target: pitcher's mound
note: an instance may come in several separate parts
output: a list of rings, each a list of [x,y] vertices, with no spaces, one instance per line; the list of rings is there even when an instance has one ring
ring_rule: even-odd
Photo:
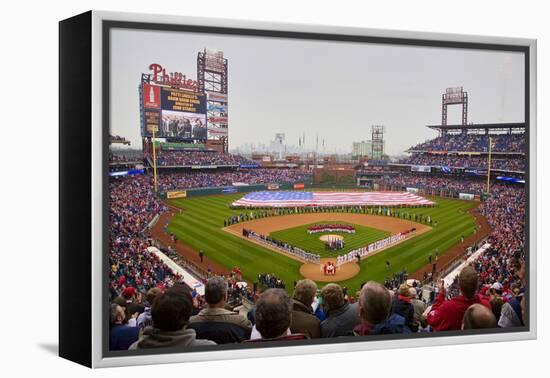
[[[300,273],[304,278],[308,278],[320,282],[336,282],[350,279],[359,273],[360,269],[359,265],[356,263],[348,263],[341,266],[336,269],[336,273],[333,275],[325,275],[322,268],[328,262],[336,263],[336,258],[322,258],[320,264],[306,263],[300,267]]]
[[[338,240],[343,240],[344,238],[343,236],[335,234],[327,234],[319,237],[319,238],[322,242],[326,242]]]

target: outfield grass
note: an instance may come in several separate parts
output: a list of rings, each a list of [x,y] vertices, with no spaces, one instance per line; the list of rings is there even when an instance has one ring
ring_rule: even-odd
[[[230,269],[234,266],[240,266],[246,280],[251,281],[257,280],[257,275],[262,272],[272,273],[284,280],[291,287],[293,281],[300,278],[299,269],[302,263],[266,249],[223,231],[223,222],[228,216],[241,214],[243,210],[229,209],[229,204],[241,197],[241,193],[218,196],[209,196],[172,200],[170,203],[185,210],[181,214],[174,215],[167,229],[176,235],[181,241],[197,250],[203,250],[210,259]],[[438,248],[441,254],[460,241],[461,235],[468,236],[474,232],[475,220],[466,212],[476,203],[461,200],[434,198],[429,198],[436,201],[439,206],[431,208],[411,208],[408,212],[429,215],[439,225],[427,232],[361,261],[361,272],[351,279],[339,283],[353,291],[359,288],[361,283],[371,279],[381,282],[386,278],[385,260],[390,260],[392,270],[397,271],[406,267],[408,272],[416,271],[428,262],[428,256]],[[330,213],[323,213],[323,218],[330,223]]]
[[[384,231],[355,224],[340,221],[336,222],[332,222],[329,220],[323,220],[312,224],[295,227],[270,233],[270,236],[275,239],[301,248],[306,251],[319,254],[322,257],[328,257],[340,255],[348,252],[354,249],[366,246],[371,243],[389,236],[390,232]],[[352,225],[355,229],[355,233],[337,232],[322,232],[310,234],[306,230],[311,226],[317,224],[328,224],[330,223],[347,224]],[[330,251],[325,249],[325,245],[320,239],[321,235],[334,234],[343,236],[345,245],[343,249]],[[330,220],[330,213],[328,217]]]

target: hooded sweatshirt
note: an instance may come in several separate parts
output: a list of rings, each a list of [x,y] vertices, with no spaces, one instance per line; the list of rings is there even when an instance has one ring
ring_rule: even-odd
[[[134,343],[129,348],[128,350],[157,348],[180,347],[186,347],[206,345],[215,345],[216,343],[210,340],[196,339],[196,335],[195,330],[186,328],[184,328],[178,331],[167,332],[153,327],[147,327],[144,331],[141,339]]]

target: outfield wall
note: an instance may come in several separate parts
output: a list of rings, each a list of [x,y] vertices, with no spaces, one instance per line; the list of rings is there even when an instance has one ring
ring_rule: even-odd
[[[378,190],[387,191],[406,191],[414,193],[419,195],[426,196],[433,196],[445,198],[450,198],[468,200],[472,200],[479,201],[481,198],[479,194],[471,193],[466,193],[462,191],[457,190],[443,189],[437,189],[417,187],[404,186],[398,185],[378,185]]]
[[[163,199],[187,198],[201,196],[226,194],[252,192],[253,191],[276,190],[299,190],[312,187],[312,181],[302,181],[300,182],[292,183],[288,182],[284,183],[274,183],[251,185],[242,185],[207,188],[199,188],[179,190],[175,190],[159,192],[158,196]]]

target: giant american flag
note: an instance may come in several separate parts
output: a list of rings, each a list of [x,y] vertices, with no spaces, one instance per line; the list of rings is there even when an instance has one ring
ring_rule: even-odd
[[[413,193],[405,192],[323,192],[261,191],[248,193],[240,199],[232,203],[233,206],[242,207],[292,207],[315,206],[331,207],[332,206],[413,206],[422,205],[429,206],[435,203]]]

